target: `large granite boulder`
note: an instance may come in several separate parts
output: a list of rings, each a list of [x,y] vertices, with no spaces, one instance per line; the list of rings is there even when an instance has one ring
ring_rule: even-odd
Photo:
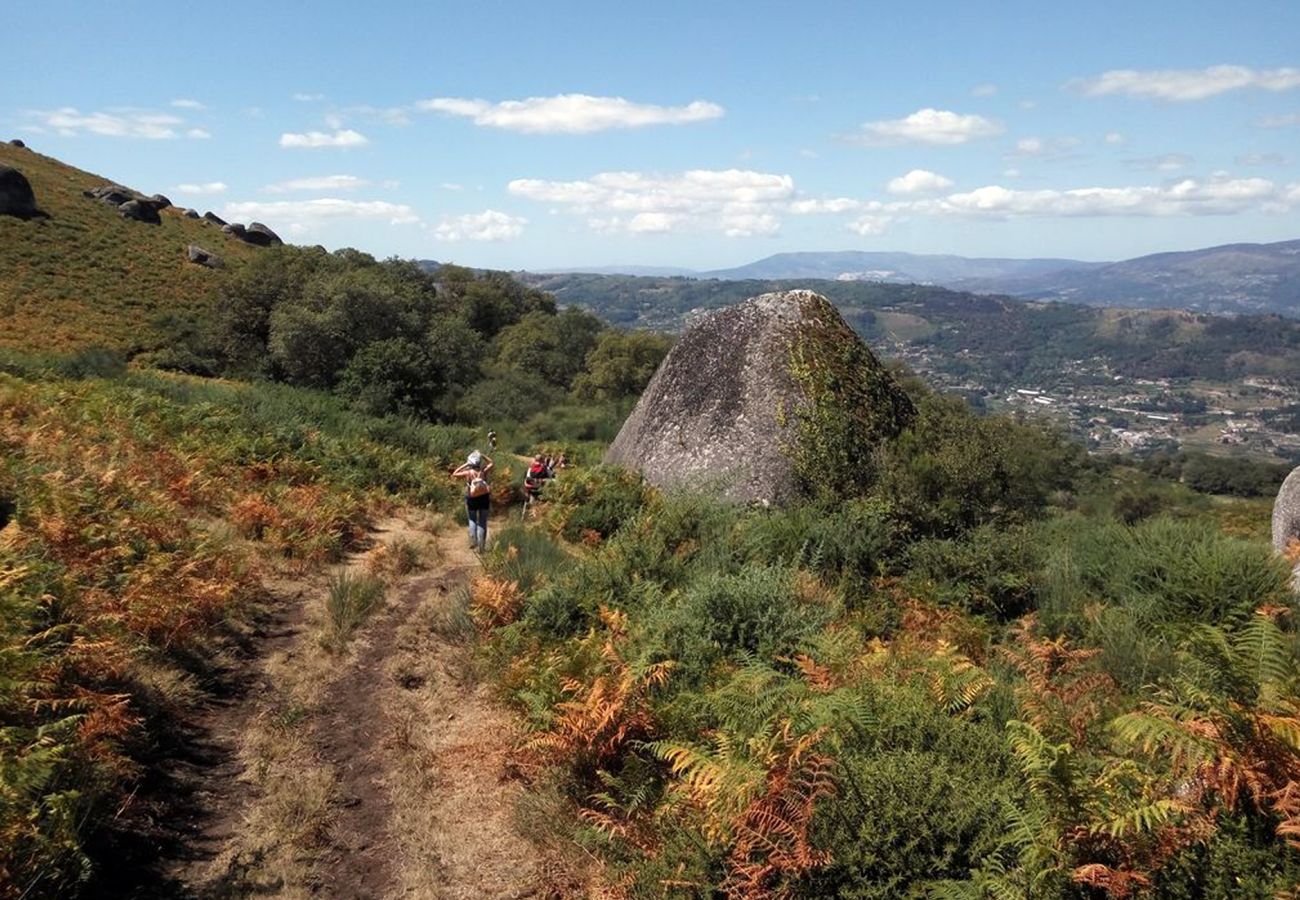
[[[153,194],[148,199],[156,209],[160,210],[168,208],[173,205],[169,198],[161,194]]]
[[[191,219],[199,219],[200,215],[195,209],[187,208],[182,211],[182,215],[186,218]]]
[[[1293,542],[1300,541],[1300,466],[1291,472],[1284,482],[1275,501],[1272,517],[1272,539],[1274,548],[1280,552],[1287,552]]]
[[[123,218],[151,224],[161,224],[161,218],[158,211],[150,201],[142,199],[133,199],[119,205],[118,210]]]
[[[227,224],[224,220],[211,211],[207,211],[202,215],[203,220],[207,221],[219,226],[223,226]]]
[[[282,239],[272,230],[267,226],[259,222],[252,222],[247,227],[243,237],[246,242],[261,246],[270,246],[283,244]]]
[[[26,144],[23,140],[14,138],[16,139],[11,139],[8,143],[13,147],[21,149],[26,148]]]
[[[701,317],[686,330],[660,366],[606,455],[607,461],[639,469],[652,484],[712,489],[735,501],[778,505],[804,495],[840,495],[862,487],[862,470],[874,446],[901,431],[916,414],[913,405],[889,373],[825,298],[808,290],[765,294]]]
[[[41,215],[36,203],[34,192],[29,181],[19,170],[12,167],[0,165],[0,214],[22,218],[30,218]]]

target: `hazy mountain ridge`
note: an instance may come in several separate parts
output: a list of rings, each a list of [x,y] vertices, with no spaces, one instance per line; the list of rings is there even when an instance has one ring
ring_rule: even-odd
[[[1300,244],[1300,240],[1265,244],[1231,244],[1189,251],[1158,253],[1117,262],[1094,262],[1055,258],[976,258],[896,252],[848,251],[779,253],[742,266],[702,271],[640,266],[601,266],[568,271],[602,275],[665,276],[732,281],[807,279],[934,285],[968,292],[1005,294],[1030,299],[1058,300],[1088,305],[1133,308],[1172,308],[1214,313],[1276,313],[1300,318]]]

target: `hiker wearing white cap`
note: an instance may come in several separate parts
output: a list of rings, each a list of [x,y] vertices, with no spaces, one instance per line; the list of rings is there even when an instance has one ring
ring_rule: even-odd
[[[487,478],[494,465],[493,461],[475,449],[463,464],[452,473],[453,478],[464,479],[466,483],[465,497],[470,541],[470,546],[481,552],[486,549],[488,518],[490,503],[490,487]]]

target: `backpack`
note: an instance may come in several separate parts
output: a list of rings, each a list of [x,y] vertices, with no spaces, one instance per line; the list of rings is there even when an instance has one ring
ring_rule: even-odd
[[[467,491],[469,497],[474,498],[485,496],[490,493],[490,485],[481,473],[477,473],[469,480]]]

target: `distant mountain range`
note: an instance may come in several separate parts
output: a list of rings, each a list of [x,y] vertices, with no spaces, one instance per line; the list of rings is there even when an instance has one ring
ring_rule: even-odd
[[[1094,262],[1048,258],[1012,259],[858,251],[782,253],[737,268],[697,271],[662,267],[608,266],[572,270],[586,273],[669,276],[726,280],[767,279],[818,279],[935,285],[974,292],[1126,308],[1174,308],[1216,313],[1277,313],[1300,318],[1300,240],[1266,244],[1235,244],[1190,251],[1155,254],[1118,262]]]

